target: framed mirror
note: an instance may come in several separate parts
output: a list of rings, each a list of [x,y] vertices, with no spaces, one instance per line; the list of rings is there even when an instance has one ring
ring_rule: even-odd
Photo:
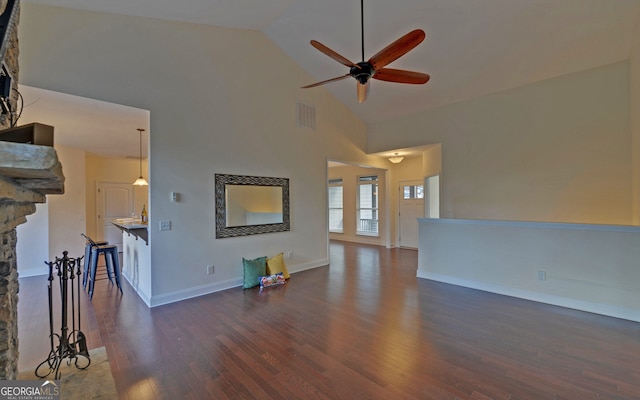
[[[278,178],[221,174],[215,174],[216,239],[266,233],[290,231],[289,199],[289,178]]]

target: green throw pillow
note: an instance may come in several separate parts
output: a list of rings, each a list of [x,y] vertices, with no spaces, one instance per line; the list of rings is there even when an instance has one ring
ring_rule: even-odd
[[[260,277],[266,275],[266,261],[267,257],[260,257],[253,260],[247,260],[243,258],[244,279],[243,288],[245,289],[254,287],[259,285],[260,281]]]

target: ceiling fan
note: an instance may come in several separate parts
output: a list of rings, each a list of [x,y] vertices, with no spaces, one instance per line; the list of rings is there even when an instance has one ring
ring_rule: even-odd
[[[417,29],[406,34],[377,53],[368,60],[364,62],[364,27],[363,0],[361,0],[361,24],[362,62],[354,63],[316,40],[309,41],[312,46],[341,64],[350,67],[349,73],[345,75],[308,85],[301,88],[310,88],[351,77],[356,78],[358,102],[362,103],[366,100],[369,90],[369,78],[392,82],[410,84],[425,84],[431,77],[427,74],[404,70],[393,69],[384,67],[414,48],[424,40],[426,36],[423,30]]]

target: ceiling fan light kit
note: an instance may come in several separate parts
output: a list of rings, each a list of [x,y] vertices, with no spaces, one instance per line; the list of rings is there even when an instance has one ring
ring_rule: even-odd
[[[371,78],[390,82],[410,84],[426,84],[431,77],[427,74],[418,72],[387,68],[385,66],[396,60],[420,44],[427,37],[422,29],[416,29],[406,34],[377,53],[368,60],[364,62],[364,29],[363,0],[361,1],[362,62],[355,63],[317,41],[311,40],[310,44],[315,48],[336,61],[350,68],[349,73],[345,75],[301,87],[309,88],[352,77],[357,81],[357,90],[358,102],[362,103],[366,100],[369,90],[369,82]]]

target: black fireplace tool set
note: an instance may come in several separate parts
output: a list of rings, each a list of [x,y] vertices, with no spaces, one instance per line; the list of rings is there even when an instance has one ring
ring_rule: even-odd
[[[58,258],[53,262],[45,262],[49,267],[48,297],[50,338],[50,352],[46,359],[35,368],[35,375],[40,378],[44,378],[54,372],[56,380],[60,379],[60,367],[65,358],[69,366],[73,361],[77,369],[86,369],[91,363],[85,336],[81,330],[80,301],[81,261],[83,257],[77,258],[68,258],[68,252],[64,250],[62,258]],[[61,333],[54,332],[53,286],[54,276],[54,269],[56,270],[60,288],[61,308]],[[71,329],[69,329],[68,323],[69,317],[71,321]],[[69,316],[69,305],[72,310]]]

